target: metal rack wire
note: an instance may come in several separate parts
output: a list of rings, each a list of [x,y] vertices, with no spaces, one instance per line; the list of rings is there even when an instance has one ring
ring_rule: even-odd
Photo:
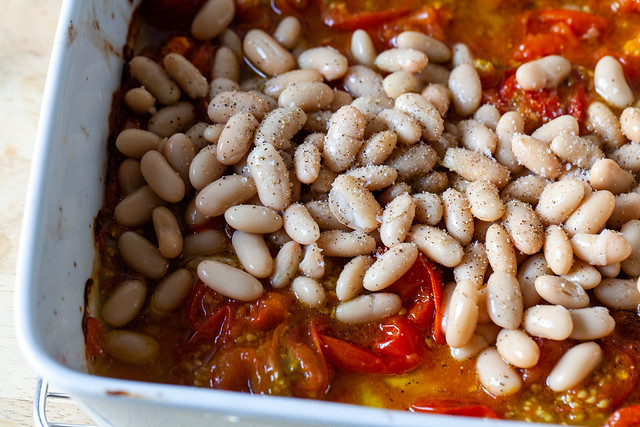
[[[34,399],[34,419],[36,427],[98,427],[94,425],[71,423],[51,421],[50,422],[47,416],[47,404],[52,401],[64,402],[65,404],[77,407],[69,395],[61,392],[49,391],[49,383],[45,380],[38,378]]]

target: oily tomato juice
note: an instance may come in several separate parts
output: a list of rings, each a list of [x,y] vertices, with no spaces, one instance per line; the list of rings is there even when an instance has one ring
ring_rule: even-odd
[[[141,309],[123,328],[153,337],[159,348],[152,360],[131,364],[109,353],[107,335],[114,328],[103,321],[99,313],[86,313],[84,327],[90,372],[110,377],[275,395],[318,399],[400,410],[583,425],[640,426],[638,371],[640,364],[640,318],[635,310],[609,310],[617,325],[611,334],[598,340],[603,356],[595,370],[576,386],[556,393],[544,384],[555,363],[579,341],[533,338],[541,353],[536,366],[515,369],[522,379],[520,391],[508,396],[492,396],[478,381],[475,358],[459,361],[452,357],[442,329],[444,286],[453,279],[452,269],[437,264],[421,253],[409,271],[384,291],[399,295],[403,307],[391,316],[373,322],[345,323],[336,320],[336,282],[348,259],[327,257],[321,283],[327,294],[323,306],[311,307],[298,301],[290,287],[273,289],[268,278],[261,280],[265,290],[259,298],[246,302],[222,296],[193,275],[193,282],[178,309],[160,316],[148,309],[148,301],[159,280],[144,278],[148,291]],[[283,16],[298,17],[307,47],[330,45],[349,58],[352,31],[366,29],[378,52],[392,47],[397,34],[409,30],[425,33],[449,45],[464,43],[469,49],[482,84],[482,103],[494,105],[500,113],[516,111],[522,115],[526,134],[558,116],[571,115],[583,126],[588,105],[601,97],[594,92],[593,69],[600,58],[609,54],[620,62],[637,101],[640,87],[640,2],[636,0],[576,1],[529,1],[485,0],[480,1],[374,0],[235,0],[235,16],[229,27],[241,37],[254,27],[272,33]],[[100,305],[122,281],[141,278],[121,258],[117,240],[126,230],[133,230],[156,243],[153,225],[149,222],[138,227],[127,227],[114,220],[114,210],[122,198],[118,173],[125,156],[115,148],[115,135],[126,129],[146,128],[149,115],[133,113],[123,102],[123,94],[138,85],[125,68],[121,90],[115,95],[104,207],[96,220],[96,241],[101,263],[94,278]],[[131,27],[131,41],[125,50],[126,58],[141,54],[160,62],[168,53],[180,53],[208,78],[217,47],[213,41],[200,41],[190,36],[189,25],[204,0],[144,1]],[[527,92],[518,85],[514,73],[520,64],[549,55],[562,55],[573,65],[566,82],[556,87]],[[236,267],[241,266],[231,247],[232,229],[220,215],[194,227],[182,220],[190,197],[171,205],[184,236],[212,229],[224,232],[224,247],[215,251],[216,259]],[[180,268],[195,272],[200,261],[211,254],[192,256],[181,255],[169,261],[170,271]],[[206,97],[194,100],[196,121],[208,122]],[[244,66],[241,79],[256,76],[250,67]],[[373,256],[378,258],[387,250],[380,244]],[[343,90],[340,79],[329,84]]]

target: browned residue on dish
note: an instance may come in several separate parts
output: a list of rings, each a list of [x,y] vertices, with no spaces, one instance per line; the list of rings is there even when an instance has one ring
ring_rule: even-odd
[[[73,42],[75,39],[77,35],[77,31],[74,26],[73,21],[70,21],[67,29],[68,41],[67,45],[70,46]]]

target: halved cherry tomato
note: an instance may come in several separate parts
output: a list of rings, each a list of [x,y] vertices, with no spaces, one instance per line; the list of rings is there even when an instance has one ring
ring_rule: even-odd
[[[203,323],[194,333],[189,340],[190,343],[194,343],[202,339],[211,339],[215,342],[222,333],[224,333],[225,329],[228,329],[233,315],[233,309],[232,304],[228,303],[223,306]]]
[[[327,391],[329,387],[330,373],[318,339],[317,332],[312,321],[307,329],[300,325],[291,329],[287,334],[286,340],[287,352],[291,359],[289,365],[290,371],[293,375],[292,386],[293,395],[302,397],[317,398],[322,397]],[[310,346],[307,341],[312,341]]]
[[[323,354],[331,364],[339,369],[347,371],[370,374],[377,373],[386,373],[386,368],[381,358],[372,352],[359,347],[346,341],[323,334],[319,334],[319,338],[322,345]]]
[[[394,19],[407,14],[409,10],[408,8],[394,8],[376,12],[350,12],[344,2],[334,2],[326,5],[324,1],[320,4],[324,5],[321,12],[324,23],[328,26],[344,30],[366,29]]]
[[[212,289],[205,285],[202,281],[198,280],[192,290],[188,298],[183,312],[187,323],[192,332],[198,330],[202,324],[208,320],[210,316],[218,310],[222,304],[222,297],[214,292]]]
[[[409,410],[413,412],[434,413],[440,414],[455,415],[472,417],[500,419],[499,415],[488,407],[479,403],[471,402],[466,402],[453,399],[422,399],[412,404]]]
[[[277,292],[269,292],[251,305],[249,313],[249,321],[252,327],[261,330],[266,330],[278,324],[288,316],[290,312],[289,309],[293,301],[290,295]]]
[[[562,9],[552,9],[541,11],[538,16],[538,20],[542,23],[547,24],[563,23],[569,26],[574,33],[579,36],[583,36],[590,32],[595,31],[602,33],[607,29],[608,24],[608,20],[602,17],[586,12],[561,8]]]
[[[634,405],[618,410],[611,415],[604,427],[635,427],[640,425],[640,405]]]
[[[93,360],[104,355],[105,353],[103,345],[105,337],[105,330],[100,321],[92,317],[87,317],[85,323],[85,345],[88,358]]]

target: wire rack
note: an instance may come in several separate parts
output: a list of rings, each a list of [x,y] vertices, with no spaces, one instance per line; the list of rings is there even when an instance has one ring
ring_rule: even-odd
[[[54,420],[49,421],[47,414],[47,408],[48,404],[53,403],[66,405],[79,412],[80,408],[76,405],[68,394],[49,390],[50,384],[45,380],[38,378],[34,399],[34,419],[36,427],[98,427],[91,424],[83,424],[63,422],[57,422]]]

